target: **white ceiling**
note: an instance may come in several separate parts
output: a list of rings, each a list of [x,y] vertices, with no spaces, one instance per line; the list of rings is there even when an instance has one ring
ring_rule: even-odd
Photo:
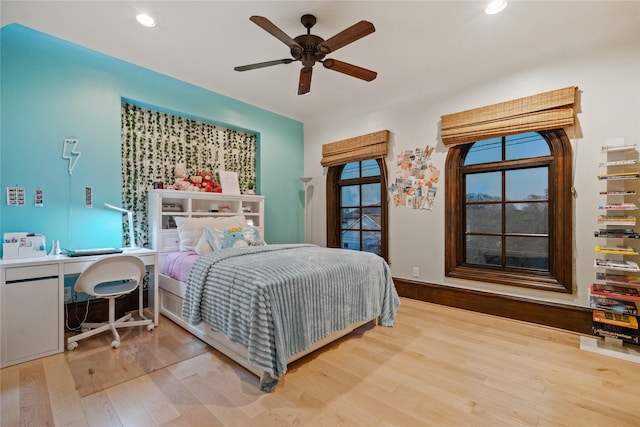
[[[488,1],[99,1],[1,1],[0,5],[1,25],[17,23],[242,101],[304,122],[341,109],[366,110],[413,98],[436,99],[440,94],[495,80],[523,69],[574,55],[588,55],[591,50],[622,43],[638,46],[640,35],[640,1],[511,1],[501,14],[490,16],[483,12]],[[375,25],[377,31],[327,56],[377,71],[377,80],[367,82],[326,69],[320,64],[315,65],[310,95],[297,96],[300,62],[243,72],[233,71],[234,66],[290,57],[287,46],[248,20],[251,15],[264,16],[293,38],[306,32],[299,18],[309,12],[319,20],[311,32],[326,39],[364,18]],[[133,18],[140,11],[155,17],[159,24],[153,29],[141,27]]]

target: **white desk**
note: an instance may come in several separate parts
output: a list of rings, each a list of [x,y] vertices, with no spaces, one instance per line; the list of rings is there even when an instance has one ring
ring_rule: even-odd
[[[64,277],[78,275],[94,261],[104,256],[69,257],[62,255],[33,258],[5,260],[0,261],[0,368],[54,354],[63,352],[65,348],[64,289]],[[141,248],[139,249],[124,249],[124,253],[138,256],[143,260],[149,272],[149,308],[152,308],[154,322],[157,327],[159,308],[158,290],[157,251]],[[139,311],[142,316],[143,309],[143,292],[139,291]]]

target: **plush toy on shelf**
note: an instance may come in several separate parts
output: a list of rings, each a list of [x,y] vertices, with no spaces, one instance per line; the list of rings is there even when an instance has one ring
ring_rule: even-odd
[[[177,163],[175,167],[175,173],[174,188],[177,190],[187,191],[191,190],[192,186],[189,180],[189,175],[185,163]]]
[[[199,175],[192,175],[191,177],[190,175],[190,180],[191,184],[194,188],[193,187],[193,191],[201,191],[202,183],[202,177]]]
[[[200,191],[209,192],[221,192],[221,188],[218,184],[213,181],[213,174],[209,171],[201,171],[197,174],[202,177],[201,187]]]

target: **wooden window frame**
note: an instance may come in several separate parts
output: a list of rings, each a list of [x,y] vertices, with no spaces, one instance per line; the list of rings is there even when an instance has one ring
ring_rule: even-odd
[[[572,159],[570,142],[563,129],[556,129],[537,132],[549,143],[551,155],[536,160],[526,159],[509,162],[513,164],[530,165],[541,161],[548,165],[550,170],[549,193],[549,272],[544,272],[496,266],[465,264],[465,215],[463,207],[465,200],[465,188],[462,170],[464,159],[472,144],[459,145],[450,148],[447,155],[445,177],[445,276],[455,278],[550,291],[566,293],[573,293],[573,260]]]
[[[380,183],[381,187],[381,255],[388,263],[388,206],[386,194],[387,189],[386,170],[384,163],[384,159],[372,159],[376,160],[380,169],[380,175],[371,177],[361,177],[342,181],[341,177],[345,164],[329,167],[327,174],[327,192],[326,196],[327,204],[327,247],[341,248],[341,227],[340,223],[341,193],[340,189],[341,185],[355,185],[376,183]]]

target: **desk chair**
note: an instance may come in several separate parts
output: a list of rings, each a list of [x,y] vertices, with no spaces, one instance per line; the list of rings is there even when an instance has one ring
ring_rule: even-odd
[[[120,344],[120,337],[116,328],[139,326],[147,326],[148,332],[154,329],[153,319],[137,320],[130,320],[133,316],[129,314],[115,321],[115,298],[130,293],[140,286],[146,270],[144,262],[138,257],[131,255],[113,255],[98,259],[79,275],[74,287],[76,292],[82,292],[100,298],[108,298],[109,306],[109,323],[82,323],[82,329],[87,331],[68,338],[67,343],[67,349],[71,351],[76,349],[78,345],[77,341],[90,337],[108,330],[112,331],[115,340],[110,344],[114,348],[118,348]]]

